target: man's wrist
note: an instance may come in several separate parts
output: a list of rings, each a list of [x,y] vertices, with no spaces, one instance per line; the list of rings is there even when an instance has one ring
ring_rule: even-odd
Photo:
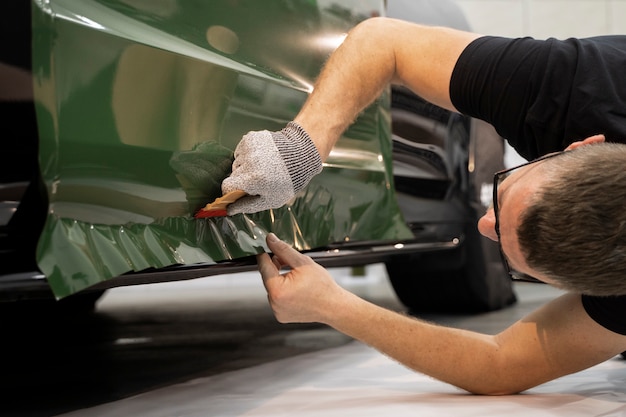
[[[284,162],[292,181],[295,194],[306,186],[313,176],[321,172],[322,168],[322,161],[319,153],[315,145],[306,131],[297,123],[292,121],[288,123],[284,129],[274,134],[274,141]]]

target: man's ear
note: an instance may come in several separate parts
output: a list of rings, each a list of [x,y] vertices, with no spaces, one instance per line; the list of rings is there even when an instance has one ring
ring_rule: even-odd
[[[568,146],[565,150],[571,150],[581,146],[587,145],[589,144],[605,142],[605,137],[603,134],[599,134],[587,138],[582,141],[580,141],[574,142]]]

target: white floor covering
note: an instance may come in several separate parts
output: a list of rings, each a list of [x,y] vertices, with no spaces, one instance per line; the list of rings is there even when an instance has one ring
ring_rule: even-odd
[[[410,370],[363,344],[354,341],[342,346],[288,358],[253,367],[202,378],[166,387],[111,403],[69,413],[65,417],[131,416],[136,417],[279,417],[283,416],[314,417],[402,417],[407,416],[432,417],[504,417],[582,416],[586,417],[626,416],[626,361],[617,357],[587,370],[549,382],[519,395],[494,397],[474,396],[449,385]],[[515,307],[477,317],[449,317],[444,320],[448,325],[475,329],[489,333],[497,330],[561,293],[547,286],[523,284],[516,287],[520,300]],[[362,296],[389,290],[380,270],[374,268],[369,271],[364,285],[362,278],[353,281],[340,270],[338,280]],[[256,275],[251,277],[246,287],[263,299],[265,295]],[[242,281],[240,277],[232,297],[241,297]],[[218,285],[212,280],[195,285]],[[230,289],[230,280],[219,285]],[[226,293],[219,293],[217,297],[226,298]]]
[[[249,368],[198,379],[166,387],[115,402],[69,413],[66,417],[100,416],[167,417],[179,416],[200,417],[278,417],[285,416],[314,417],[366,417],[370,416],[391,417],[417,416],[456,417],[504,417],[582,416],[586,417],[626,416],[626,361],[617,357],[587,370],[549,382],[519,395],[495,397],[473,396],[452,386],[411,371],[367,346],[355,341],[340,347],[318,351]],[[447,324],[459,327],[477,327],[478,331],[492,332],[515,320],[540,304],[561,293],[548,287],[525,284],[517,287],[520,301],[516,307],[476,317],[447,318]],[[381,291],[380,271],[376,270],[370,284],[361,288],[352,287],[364,296],[370,291]],[[261,297],[265,296],[261,287],[255,290]],[[340,277],[348,287],[350,282]]]
[[[395,416],[479,417],[498,416],[542,417],[547,416],[626,416],[626,362],[616,358],[592,368],[545,384],[520,395],[495,397],[472,396],[449,385],[411,371],[357,341],[344,346],[274,362],[247,369],[195,380],[146,393],[116,402],[73,413],[65,416],[163,416],[244,416],[248,417],[313,416],[338,417]]]

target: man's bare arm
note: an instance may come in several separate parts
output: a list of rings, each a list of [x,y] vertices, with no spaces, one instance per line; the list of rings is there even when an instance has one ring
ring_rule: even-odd
[[[401,84],[409,88],[426,100],[445,108],[454,110],[449,95],[449,84],[451,75],[458,58],[467,45],[480,35],[448,28],[424,26],[387,18],[372,18],[358,25],[351,31],[343,43],[330,57],[316,83],[314,90],[295,119],[309,134],[324,161],[339,137],[363,109],[374,101],[390,83]]]
[[[473,393],[496,395],[517,393],[553,379],[593,366],[626,350],[626,337],[610,332],[593,321],[584,311],[579,295],[567,294],[549,303],[497,335],[489,335],[435,325],[376,306],[339,287],[325,269],[283,242],[268,237],[268,245],[275,255],[273,263],[268,254],[258,255],[259,267],[275,315],[280,322],[317,322],[324,323],[350,336],[367,344],[412,369],[449,383]],[[291,270],[281,275],[278,268],[283,265],[291,266]]]
[[[501,395],[517,393],[549,381],[590,367],[617,355],[626,348],[626,337],[608,331],[590,319],[582,307],[579,294],[567,294],[547,304],[497,335],[486,335],[463,330],[438,326],[382,309],[352,295],[345,295],[342,309],[335,309],[333,315],[324,321],[330,326],[363,342],[417,371],[477,394]]]

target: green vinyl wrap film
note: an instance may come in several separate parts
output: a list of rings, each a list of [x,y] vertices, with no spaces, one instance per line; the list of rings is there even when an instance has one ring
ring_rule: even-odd
[[[47,189],[49,202],[46,223],[38,244],[37,261],[58,299],[111,278],[134,271],[177,265],[210,264],[266,252],[265,236],[272,231],[301,251],[320,248],[335,242],[408,239],[412,236],[404,223],[395,200],[391,162],[389,91],[364,111],[339,141],[321,172],[294,200],[282,208],[254,214],[194,220],[194,211],[221,195],[220,183],[230,173],[233,151],[243,134],[251,130],[279,130],[299,112],[325,60],[351,27],[364,18],[383,13],[383,1],[343,1],[338,3],[304,0],[241,1],[145,0],[33,0],[33,73],[40,142],[39,154],[41,174]]]

